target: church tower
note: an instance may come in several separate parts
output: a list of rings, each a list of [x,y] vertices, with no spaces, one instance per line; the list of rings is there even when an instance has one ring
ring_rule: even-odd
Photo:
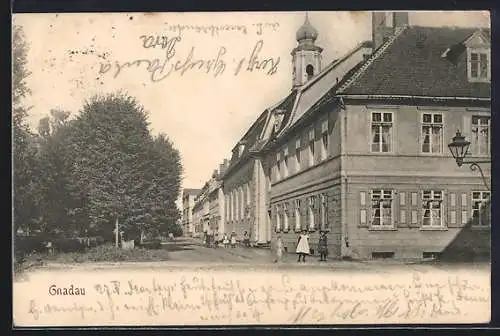
[[[293,75],[293,89],[301,86],[321,71],[321,54],[323,50],[321,47],[315,45],[315,42],[318,36],[318,32],[311,24],[307,12],[303,25],[298,30],[296,34],[296,39],[298,43],[298,46],[294,48],[291,53],[292,57]]]

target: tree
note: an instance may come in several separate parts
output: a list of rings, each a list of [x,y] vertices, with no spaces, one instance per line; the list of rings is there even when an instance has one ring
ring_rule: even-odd
[[[29,109],[24,103],[24,99],[31,93],[27,85],[27,79],[31,73],[27,70],[27,58],[28,46],[22,28],[14,24],[13,31],[12,98],[13,104],[12,126],[13,139],[13,175],[14,231],[21,227],[29,231],[38,217],[36,180],[35,178],[38,174],[35,157],[37,148],[33,136],[25,120]]]
[[[73,193],[71,187],[73,155],[69,141],[69,135],[71,132],[71,122],[67,120],[71,112],[58,110],[51,110],[51,116],[45,117],[40,120],[38,128],[38,135],[39,149],[37,157],[38,161],[38,165],[41,172],[37,181],[38,189],[40,196],[39,205],[41,210],[40,223],[44,231],[72,233],[79,230],[79,224],[85,220],[74,211],[80,202],[79,193]]]
[[[86,200],[83,211],[89,216],[90,228],[104,234],[114,231],[115,219],[119,220],[121,230],[129,237],[139,237],[144,230],[158,229],[161,222],[169,218],[177,218],[175,200],[179,194],[180,176],[180,155],[165,136],[154,138],[149,134],[147,114],[135,99],[123,93],[117,93],[104,96],[95,96],[86,102],[81,113],[72,124],[70,145],[74,159],[72,167],[72,180],[80,194],[80,198]]]

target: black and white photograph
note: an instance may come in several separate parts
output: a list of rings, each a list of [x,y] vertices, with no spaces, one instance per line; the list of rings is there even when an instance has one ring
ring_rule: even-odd
[[[299,11],[295,12],[198,12],[20,13],[12,15],[12,250],[13,270],[12,307],[14,327],[233,326],[489,323],[491,318],[491,40],[489,11]]]

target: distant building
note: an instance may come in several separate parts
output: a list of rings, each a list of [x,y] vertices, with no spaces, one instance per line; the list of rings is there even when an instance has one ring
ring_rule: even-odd
[[[183,208],[182,212],[181,225],[184,236],[192,236],[194,231],[194,224],[192,214],[192,210],[194,206],[194,201],[196,196],[200,193],[200,189],[184,189],[182,199]]]

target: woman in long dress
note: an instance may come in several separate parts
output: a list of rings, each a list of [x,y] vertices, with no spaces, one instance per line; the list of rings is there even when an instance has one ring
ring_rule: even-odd
[[[309,243],[308,241],[309,237],[306,230],[303,230],[298,239],[298,243],[297,245],[296,252],[299,256],[298,258],[298,262],[302,261],[305,262],[305,257],[310,254],[310,250]]]

